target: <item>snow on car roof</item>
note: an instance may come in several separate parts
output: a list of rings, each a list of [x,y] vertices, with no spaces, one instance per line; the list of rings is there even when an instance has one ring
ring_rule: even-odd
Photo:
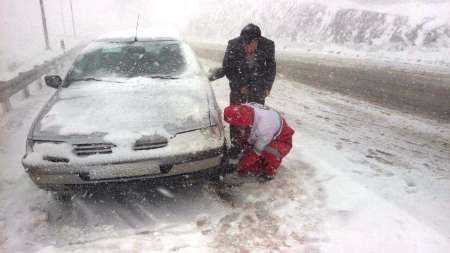
[[[97,38],[96,41],[100,41],[119,42],[134,41],[136,37],[138,41],[142,41],[165,40],[181,40],[181,37],[177,30],[172,29],[164,28],[148,28],[144,29],[138,29],[136,34],[136,30],[116,31],[104,34]]]

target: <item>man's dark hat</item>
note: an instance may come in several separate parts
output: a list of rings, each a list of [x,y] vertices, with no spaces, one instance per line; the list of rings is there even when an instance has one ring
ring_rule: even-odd
[[[261,37],[261,31],[259,27],[253,24],[247,24],[242,30],[240,35],[242,36],[245,42],[249,42],[260,37]]]

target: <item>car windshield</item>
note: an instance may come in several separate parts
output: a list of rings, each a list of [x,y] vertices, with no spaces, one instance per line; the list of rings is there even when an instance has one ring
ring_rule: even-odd
[[[175,78],[185,72],[187,67],[186,58],[181,45],[178,41],[153,41],[151,42],[115,43],[109,42],[102,42],[96,43],[92,46],[83,54],[78,57],[67,79],[70,81],[83,80],[108,80],[114,78],[148,77],[165,78]]]

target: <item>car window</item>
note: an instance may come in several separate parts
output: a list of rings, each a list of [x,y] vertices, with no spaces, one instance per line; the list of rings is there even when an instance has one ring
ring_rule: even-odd
[[[87,51],[76,60],[68,78],[70,80],[74,80],[88,78],[111,78],[116,77],[125,78],[153,76],[164,76],[177,77],[187,70],[186,58],[180,43],[175,41],[158,41],[156,42],[115,43],[100,43]]]

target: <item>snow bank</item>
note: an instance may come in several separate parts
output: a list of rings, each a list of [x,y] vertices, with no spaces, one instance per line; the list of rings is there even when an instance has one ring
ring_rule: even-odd
[[[265,0],[256,5],[250,1],[230,1],[219,9],[214,3],[204,3],[203,8],[191,11],[197,14],[184,29],[186,36],[190,39],[198,41],[202,39],[205,41],[226,43],[229,39],[236,37],[246,23],[252,22],[261,26],[263,35],[275,40],[279,49],[303,49],[311,52],[338,55],[344,57],[380,59],[396,62],[405,62],[417,64],[434,65],[448,67],[450,63],[450,20],[447,15],[450,10],[450,3],[423,5],[413,8],[412,4],[404,9],[413,11],[402,11],[402,4],[395,5],[391,10],[390,5],[376,6],[370,4],[362,5],[347,1],[342,1],[331,3],[324,1],[282,1],[276,2]],[[424,6],[429,8],[420,8]]]

